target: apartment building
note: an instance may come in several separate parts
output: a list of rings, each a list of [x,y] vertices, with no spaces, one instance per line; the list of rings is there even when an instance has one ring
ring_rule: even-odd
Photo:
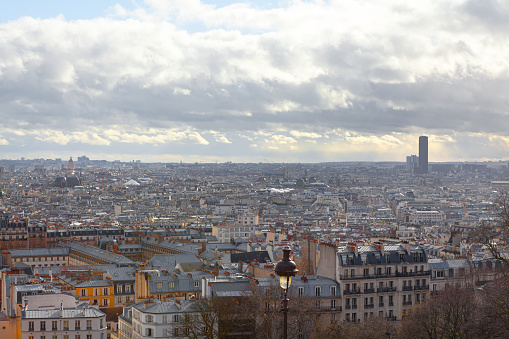
[[[427,252],[420,246],[407,243],[387,244],[375,243],[367,245],[346,244],[338,247],[335,252],[334,249],[327,251],[322,250],[318,272],[325,275],[334,273],[334,277],[328,276],[340,283],[342,290],[342,298],[343,320],[356,322],[372,317],[383,317],[392,320],[397,320],[406,314],[408,308],[428,298],[431,273],[429,269]],[[332,260],[330,253],[334,255]]]
[[[62,283],[65,290],[74,291],[80,301],[86,301],[95,306],[107,308],[108,307],[114,307],[114,286],[112,282],[106,279],[102,279],[102,273],[89,270],[70,270],[61,272],[62,274],[58,278]]]
[[[214,225],[212,228],[212,235],[216,237],[219,242],[229,242],[231,238],[235,239],[240,237],[247,238],[255,234],[256,227],[259,225],[259,216],[254,214],[244,214],[237,216],[235,223],[231,224],[228,223],[220,225]]]
[[[21,317],[21,339],[44,339],[49,338],[76,339],[106,339],[106,315],[96,308],[92,307],[86,303],[82,303],[78,304],[74,296],[65,294],[49,294],[45,295],[37,295],[27,296],[25,300],[25,305]]]
[[[37,248],[35,249],[13,249],[2,252],[2,258],[3,264],[10,266],[14,265],[15,263],[22,262],[34,268],[36,267],[59,266],[65,266],[69,264],[69,248]]]
[[[179,324],[188,317],[193,315],[192,307],[193,301],[182,301],[180,300],[162,301],[157,301],[148,303],[143,302],[137,303],[124,308],[123,314],[119,318],[119,328],[118,339],[125,339],[160,338],[182,337],[186,337],[185,330]]]

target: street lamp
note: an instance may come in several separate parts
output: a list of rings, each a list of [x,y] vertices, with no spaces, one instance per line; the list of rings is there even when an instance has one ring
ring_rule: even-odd
[[[283,311],[284,319],[284,339],[287,339],[287,324],[288,302],[287,293],[289,288],[291,284],[292,277],[294,277],[298,271],[296,268],[296,265],[294,261],[290,260],[290,250],[289,246],[285,246],[282,251],[283,251],[283,258],[276,265],[274,269],[275,273],[280,277],[280,285],[284,292],[284,296],[282,300]]]

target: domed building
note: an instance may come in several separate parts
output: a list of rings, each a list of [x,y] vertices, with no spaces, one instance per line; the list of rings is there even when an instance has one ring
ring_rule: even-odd
[[[76,169],[75,168],[75,165],[73,160],[71,156],[70,158],[67,165],[67,169],[72,170]]]

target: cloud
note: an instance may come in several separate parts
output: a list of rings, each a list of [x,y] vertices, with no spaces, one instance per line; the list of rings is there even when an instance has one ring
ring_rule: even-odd
[[[179,145],[181,154],[199,154],[199,147],[207,146],[219,157],[241,150],[251,144],[259,145],[250,156],[263,158],[265,146],[293,152],[295,159],[309,159],[308,150],[319,161],[337,157],[333,149],[321,151],[336,143],[353,148],[367,159],[399,159],[408,150],[415,135],[424,134],[435,136],[431,141],[443,146],[451,157],[486,153],[491,144],[490,156],[503,158],[509,122],[506,116],[509,107],[505,91],[509,84],[509,26],[504,19],[509,8],[504,1],[459,0],[443,3],[429,1],[409,2],[398,0],[376,1],[294,1],[268,7],[259,4],[233,3],[222,6],[205,4],[197,0],[178,1],[146,0],[131,11],[118,5],[113,7],[110,16],[88,20],[67,21],[64,17],[43,20],[26,17],[0,24],[0,125],[7,134],[9,152],[19,151],[16,145],[22,142],[29,147],[80,145],[101,146],[115,154],[132,151],[128,145]],[[480,135],[483,142],[477,145],[468,142],[467,135]]]
[[[308,138],[315,139],[323,137],[319,134],[310,132],[296,131],[291,131],[290,134],[295,137],[298,138]]]

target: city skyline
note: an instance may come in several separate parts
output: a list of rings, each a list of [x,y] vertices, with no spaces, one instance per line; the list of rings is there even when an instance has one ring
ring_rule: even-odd
[[[405,161],[406,155],[417,153],[419,136],[426,135],[429,140],[429,162],[503,160],[509,158],[508,105],[505,96],[509,72],[506,16],[509,6],[501,1],[458,0],[451,3],[390,1],[295,1],[281,2],[215,1],[113,0],[71,4],[64,1],[21,1],[4,5],[0,18],[0,118],[0,159],[66,158],[86,155],[93,159],[153,162],[288,162]]]

